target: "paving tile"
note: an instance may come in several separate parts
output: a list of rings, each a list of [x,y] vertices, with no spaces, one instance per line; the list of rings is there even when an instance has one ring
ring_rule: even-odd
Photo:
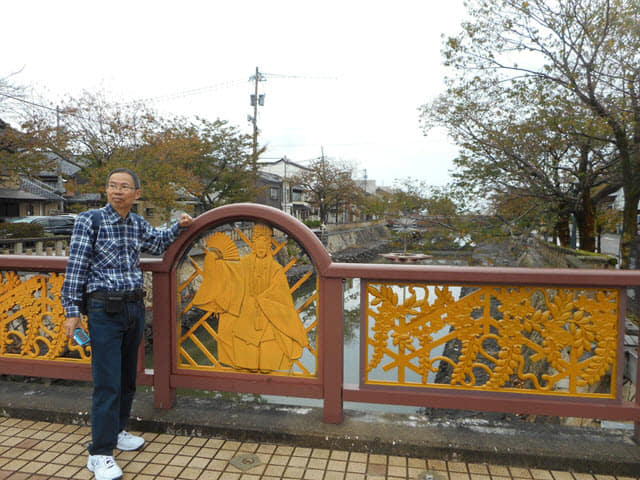
[[[146,464],[146,465],[143,470],[142,473],[150,475],[158,475],[164,469],[164,465],[156,464]]]
[[[471,464],[467,464],[467,467],[470,473],[477,474],[485,474],[485,475],[489,473],[487,465],[485,464],[469,463]]]
[[[275,476],[279,476],[281,477],[285,469],[286,468],[282,465],[268,465],[265,469],[264,474],[267,475]]]
[[[310,457],[312,452],[312,448],[296,447],[293,452],[293,456],[302,457]]]
[[[586,473],[575,473],[574,471],[573,476],[574,476],[576,480],[594,480],[594,476],[592,474]]]
[[[274,465],[283,465],[281,466],[287,465],[289,461],[289,457],[285,455],[281,455],[275,454],[273,455],[272,455],[268,463]]]
[[[189,462],[187,466],[191,468],[198,468],[202,470],[204,470],[209,464],[210,460],[206,458],[198,457],[193,457]]]
[[[531,469],[530,471],[533,479],[538,480],[553,480],[553,477],[550,471],[546,470],[536,469]]]
[[[185,446],[182,446],[178,453],[183,456],[188,456],[190,457],[195,456],[200,449],[200,447],[192,446],[187,446],[189,445]]]
[[[311,456],[314,458],[323,458],[328,459],[330,455],[330,450],[326,449],[320,449],[314,448]]]
[[[426,460],[422,459],[413,458],[409,458],[407,463],[408,463],[409,468],[414,468],[424,470],[426,470],[426,466],[427,464]]]
[[[347,472],[347,473],[344,480],[367,480],[367,476],[364,474],[353,473]]]
[[[433,460],[429,459],[427,463],[428,463],[428,468],[429,470],[440,471],[447,471],[447,463],[446,461],[438,460]]]
[[[352,452],[349,457],[349,460],[355,462],[359,462],[366,463],[368,459],[368,454],[366,453],[356,452]]]
[[[468,469],[466,463],[460,462],[449,461],[448,463],[447,461],[447,467],[450,472],[456,472],[467,473]]]
[[[345,472],[346,470],[347,463],[346,461],[334,460],[330,459],[327,464],[326,470],[330,471],[334,471]]]
[[[388,465],[393,466],[406,466],[407,462],[407,461],[406,457],[390,456],[388,458]]]
[[[302,479],[304,474],[304,470],[303,468],[295,467],[288,466],[285,470],[283,476],[283,478],[299,479]]]
[[[205,445],[205,447],[201,447],[199,451],[196,454],[197,457],[201,457],[209,459],[214,458],[216,453],[217,453],[218,449],[206,447]]]
[[[322,470],[326,469],[326,464],[327,466],[328,461],[327,459],[315,458],[310,458],[308,463],[307,466],[308,469],[318,469]]]
[[[202,447],[206,443],[207,439],[203,437],[191,437],[187,443],[187,445],[191,446]]]
[[[305,468],[309,459],[307,458],[309,457],[296,456],[292,456],[289,461],[288,464],[289,467],[300,468]]]
[[[277,446],[275,453],[275,454],[279,455],[283,455],[290,456],[293,452],[295,450],[294,447],[286,446]]]
[[[268,444],[261,444],[258,448],[256,452],[257,453],[273,454],[275,451],[277,447],[276,445]]]
[[[570,472],[558,471],[553,470],[551,473],[554,479],[555,480],[574,480],[574,478]]]
[[[492,476],[499,476],[510,477],[510,473],[508,467],[500,465],[496,465],[490,464],[488,466],[489,471]]]
[[[168,463],[170,465],[185,467],[188,464],[192,457],[181,455],[177,455],[171,459]]]
[[[332,451],[329,458],[332,460],[346,461],[349,457],[349,453],[345,451],[339,451],[333,450],[335,451]]]
[[[379,464],[386,465],[387,463],[387,459],[386,455],[370,454],[369,457],[369,463],[372,464]]]
[[[380,464],[374,464],[370,463],[367,469],[367,474],[372,475],[382,475],[382,476],[386,475],[386,469],[387,469],[386,465]]]
[[[344,480],[345,476],[344,472],[327,471],[324,477],[323,476],[323,480]]]
[[[517,479],[531,479],[533,478],[530,471],[528,469],[515,467],[509,467],[509,468],[512,478]]]
[[[349,461],[347,465],[347,473],[365,473],[367,468],[367,464],[363,462],[359,462]]]
[[[449,474],[449,479],[452,480],[470,480],[470,477],[471,478],[469,474],[465,472],[460,472],[450,471]]]
[[[387,475],[390,477],[395,477],[397,476],[402,477],[406,477],[407,475],[407,468],[404,466],[398,466],[389,464],[387,468]]]
[[[304,476],[304,480],[322,480],[324,476],[324,470],[308,469],[305,472]]]

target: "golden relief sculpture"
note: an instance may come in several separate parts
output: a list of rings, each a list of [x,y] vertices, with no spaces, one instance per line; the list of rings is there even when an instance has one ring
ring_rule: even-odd
[[[54,360],[75,361],[80,360],[88,363],[90,358],[90,346],[82,347],[69,340],[63,328],[65,318],[61,300],[61,292],[64,276],[53,273],[49,276],[43,275],[33,275],[23,281],[16,272],[5,272],[0,278],[0,356]],[[75,352],[74,356],[69,356],[69,352]]]
[[[235,369],[264,373],[290,370],[294,362],[301,357],[304,349],[309,346],[307,332],[295,306],[284,269],[272,256],[272,228],[262,224],[256,224],[253,229],[252,252],[240,258],[235,242],[226,234],[218,232],[208,238],[201,285],[192,301],[193,306],[210,313],[218,315],[218,327],[215,337],[217,341],[218,361]]]
[[[617,290],[601,290],[501,287],[478,287],[471,293],[457,300],[449,287],[414,284],[369,284],[367,288],[367,348],[366,383],[411,386],[444,386],[495,391],[548,392],[577,395],[604,379],[608,393],[592,395],[614,397],[617,359],[619,296]],[[375,369],[396,373],[394,381],[376,379]],[[444,345],[456,343],[458,347],[458,354],[443,355]],[[445,383],[435,383],[434,375],[446,369]],[[402,301],[397,293],[403,289],[405,297]]]

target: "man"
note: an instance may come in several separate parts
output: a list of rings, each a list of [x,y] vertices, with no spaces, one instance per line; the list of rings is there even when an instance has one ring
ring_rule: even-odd
[[[136,450],[142,447],[145,439],[130,434],[124,430],[129,417],[136,386],[138,351],[144,328],[143,276],[140,267],[140,252],[145,251],[154,254],[162,254],[179,235],[182,230],[192,224],[193,220],[188,214],[182,214],[180,220],[169,229],[155,229],[142,217],[131,212],[132,205],[141,196],[141,184],[137,175],[129,169],[121,168],[113,171],[108,177],[106,187],[108,203],[104,208],[81,213],[76,220],[70,246],[70,252],[62,294],[62,300],[66,313],[65,331],[71,339],[77,327],[81,327],[80,308],[86,290],[89,331],[91,340],[93,388],[92,419],[92,442],[89,447],[88,469],[95,474],[96,480],[112,480],[122,478],[122,471],[113,458],[113,449]]]

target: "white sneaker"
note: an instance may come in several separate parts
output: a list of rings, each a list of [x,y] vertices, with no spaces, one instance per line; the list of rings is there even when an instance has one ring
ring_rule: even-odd
[[[137,450],[143,446],[145,442],[144,438],[130,434],[130,433],[124,430],[118,434],[116,447],[120,450],[127,451],[132,451]]]
[[[122,479],[123,473],[122,471],[115,461],[113,456],[97,455],[89,455],[87,466],[88,469],[95,474],[95,480],[115,480]]]

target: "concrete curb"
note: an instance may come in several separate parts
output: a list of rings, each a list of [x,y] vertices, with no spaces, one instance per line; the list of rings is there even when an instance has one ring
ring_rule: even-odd
[[[520,467],[636,477],[640,471],[640,446],[632,440],[630,431],[533,424],[515,424],[478,419],[447,421],[418,416],[347,411],[344,423],[336,425],[322,423],[322,409],[313,407],[297,407],[235,402],[179,396],[176,407],[169,410],[154,409],[152,393],[139,392],[134,403],[130,428],[141,431],[194,436],[216,436],[239,441],[294,444],[301,447],[334,449],[419,458],[439,459],[475,463],[488,463]],[[86,425],[90,423],[91,388],[0,381],[0,415],[42,421]]]

